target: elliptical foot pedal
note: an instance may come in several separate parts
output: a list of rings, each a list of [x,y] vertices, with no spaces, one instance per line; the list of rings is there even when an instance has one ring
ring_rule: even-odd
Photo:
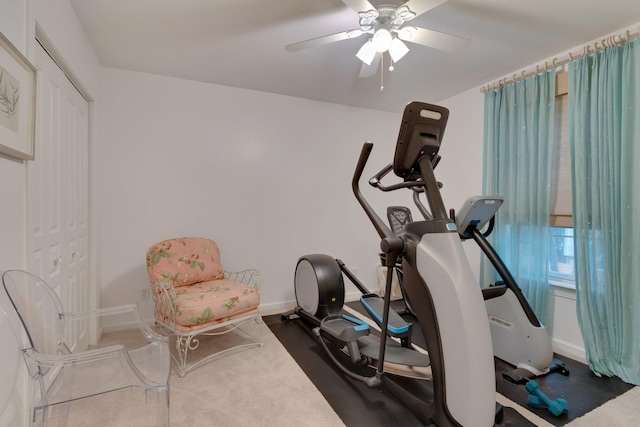
[[[324,318],[321,323],[320,328],[323,331],[345,343],[355,341],[360,337],[368,335],[370,331],[368,324],[350,316],[344,315],[334,315]]]
[[[363,306],[380,327],[382,327],[383,321],[384,303],[384,299],[375,294],[365,294],[360,299]],[[389,335],[396,337],[407,337],[411,335],[412,324],[405,321],[398,313],[393,310],[389,310],[389,318],[387,328]]]
[[[344,343],[351,359],[354,364],[362,362],[362,358],[357,340],[359,338],[369,335],[370,331],[368,324],[358,319],[345,315],[339,315],[326,316],[322,321],[319,329]]]

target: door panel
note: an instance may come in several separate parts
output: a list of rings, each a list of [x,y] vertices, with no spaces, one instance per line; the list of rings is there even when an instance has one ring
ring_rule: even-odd
[[[42,47],[36,43],[36,67],[38,71],[37,92],[37,111],[35,160],[28,163],[28,193],[30,269],[41,277],[56,290],[62,301],[65,311],[89,311],[89,256],[88,251],[89,233],[88,182],[89,178],[88,159],[88,104]],[[72,326],[68,344],[72,350],[88,348],[88,321]]]

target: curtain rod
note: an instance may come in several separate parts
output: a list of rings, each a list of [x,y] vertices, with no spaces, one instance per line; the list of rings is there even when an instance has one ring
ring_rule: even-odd
[[[579,59],[584,56],[590,55],[613,46],[622,46],[628,42],[640,37],[640,26],[634,29],[627,30],[622,33],[612,35],[586,45],[582,49],[572,52],[570,52],[563,56],[545,60],[545,61],[527,69],[523,69],[522,71],[503,78],[481,87],[481,92],[484,93],[504,87],[554,68],[562,67],[568,63]]]

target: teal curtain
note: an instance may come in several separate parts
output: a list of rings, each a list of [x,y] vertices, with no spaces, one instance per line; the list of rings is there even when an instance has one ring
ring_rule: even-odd
[[[548,278],[550,199],[551,161],[555,99],[555,69],[487,93],[485,97],[484,128],[484,166],[483,189],[485,195],[498,195],[504,197],[504,204],[498,212],[493,237],[493,245],[513,275],[541,322],[546,323],[548,307]]]
[[[573,207],[578,320],[582,331],[588,364],[595,373],[616,376],[630,383],[640,384],[640,43],[640,39],[620,47],[612,47],[569,64],[569,134],[572,153]]]

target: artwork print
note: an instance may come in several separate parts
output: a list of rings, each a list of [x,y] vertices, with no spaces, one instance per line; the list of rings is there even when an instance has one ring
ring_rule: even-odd
[[[0,32],[0,157],[6,156],[17,159],[34,160],[35,132],[35,106],[36,84],[36,69],[22,53]]]
[[[0,126],[3,126],[15,132],[18,132],[19,114],[20,88],[19,81],[0,65]]]

